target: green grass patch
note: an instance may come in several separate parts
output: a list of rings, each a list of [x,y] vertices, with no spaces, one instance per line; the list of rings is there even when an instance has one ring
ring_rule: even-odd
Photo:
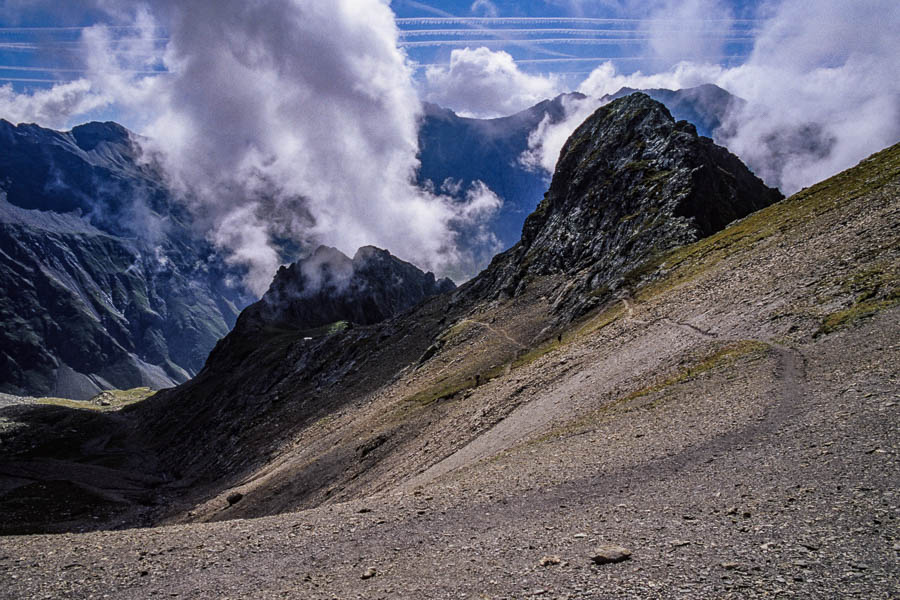
[[[740,358],[755,353],[762,353],[768,350],[768,344],[753,340],[745,340],[728,344],[702,359],[697,363],[658,383],[637,390],[615,401],[614,404],[625,403],[646,396],[650,395],[677,384],[693,379],[699,375],[707,372],[733,363]]]
[[[897,264],[882,262],[862,271],[855,273],[840,284],[840,291],[852,297],[850,306],[825,316],[816,335],[825,335],[846,327],[860,320],[900,304],[900,273]]]
[[[815,335],[825,335],[846,327],[862,319],[872,316],[881,311],[900,305],[900,292],[896,292],[883,299],[875,299],[865,300],[854,304],[850,307],[843,310],[828,314],[824,319]]]
[[[145,400],[157,392],[149,387],[139,387],[126,390],[105,390],[90,400],[84,401],[52,397],[40,398],[36,400],[37,404],[60,406],[69,408],[102,411],[112,411]]]

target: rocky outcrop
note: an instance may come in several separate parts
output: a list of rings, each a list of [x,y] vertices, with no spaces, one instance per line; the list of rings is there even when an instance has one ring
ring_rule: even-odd
[[[745,105],[746,101],[713,84],[704,84],[695,87],[675,90],[657,88],[640,90],[624,87],[612,94],[602,97],[601,102],[606,103],[624,97],[639,91],[664,104],[676,120],[685,120],[696,126],[699,135],[714,138],[716,132],[725,122],[729,114]]]
[[[427,103],[418,136],[421,166],[417,174],[420,184],[432,183],[438,189],[447,178],[461,183],[464,189],[480,180],[502,198],[504,203],[490,227],[505,250],[519,240],[524,219],[537,206],[547,189],[549,174],[541,170],[526,167],[519,158],[530,148],[529,138],[544,120],[552,124],[562,122],[578,103],[596,101],[576,92],[546,100],[516,114],[501,118],[479,119],[462,117],[447,109]],[[700,135],[711,136],[721,126],[729,112],[744,102],[716,85],[707,84],[678,90],[658,89],[644,90],[650,97],[666,105],[676,120],[686,120],[695,125]],[[599,100],[603,104],[636,92],[629,88],[624,88]]]
[[[556,312],[567,320],[578,316],[627,283],[637,268],[673,248],[715,233],[730,222],[783,198],[779,191],[767,187],[736,157],[707,138],[698,135],[695,127],[686,121],[676,122],[664,105],[639,92],[600,108],[573,133],[563,148],[551,186],[540,205],[526,220],[520,243],[496,258],[487,269],[460,292],[478,299],[517,296],[533,277],[563,273],[569,282],[554,297]]]
[[[251,329],[259,329],[266,326],[308,330],[343,321],[363,325],[374,324],[409,309],[429,297],[455,289],[453,282],[448,279],[436,280],[433,273],[425,273],[413,265],[396,258],[387,251],[371,246],[361,247],[351,259],[335,248],[320,246],[312,255],[289,266],[280,268],[264,297],[242,313],[234,335],[241,335]]]

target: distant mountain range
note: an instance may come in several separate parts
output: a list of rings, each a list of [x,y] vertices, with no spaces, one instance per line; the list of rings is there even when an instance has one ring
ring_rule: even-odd
[[[191,212],[172,195],[160,172],[141,158],[138,138],[116,123],[89,123],[64,132],[0,121],[0,392],[27,395],[48,395],[85,399],[106,388],[166,387],[181,383],[199,371],[216,342],[234,326],[238,313],[255,299],[232,283],[241,277],[224,264],[223,256],[194,229]],[[542,199],[550,182],[545,173],[527,169],[519,159],[528,148],[529,136],[545,118],[554,123],[565,118],[567,102],[585,99],[579,94],[549,99],[515,115],[496,119],[467,119],[434,105],[427,105],[419,134],[421,166],[418,183],[439,189],[447,179],[467,187],[480,180],[505,200],[502,208],[489,227],[505,248],[518,241],[526,218]],[[734,98],[714,85],[677,91],[649,90],[648,95],[666,101],[676,119],[691,119],[703,136],[717,127]]]

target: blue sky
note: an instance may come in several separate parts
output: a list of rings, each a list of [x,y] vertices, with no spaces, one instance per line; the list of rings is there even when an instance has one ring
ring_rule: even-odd
[[[689,3],[655,3],[623,1],[535,0],[519,1],[497,0],[395,0],[391,3],[400,31],[400,45],[416,65],[416,77],[421,79],[427,66],[448,64],[453,49],[482,47],[509,53],[524,73],[557,74],[572,90],[599,64],[611,60],[622,73],[660,69],[675,61],[698,59],[697,47],[708,50],[703,57],[731,67],[744,61],[752,49],[759,11],[757,3],[737,2],[715,3],[718,11],[710,15],[701,1],[682,18],[665,7]],[[47,3],[6,1],[0,4],[0,83],[10,83],[17,92],[49,87],[58,82],[77,79],[86,72],[81,41],[82,29],[102,22],[111,26],[113,34],[126,38],[134,28],[115,14],[91,8],[88,2]],[[659,35],[667,28],[705,43],[683,48],[680,55],[660,56],[649,47],[649,35]],[[163,26],[157,31],[158,47],[164,47],[168,37]],[[162,64],[150,64],[139,70],[165,70]],[[656,27],[652,34],[647,29],[652,23]]]
[[[593,2],[532,0],[521,2],[497,0],[477,2],[467,1],[425,2],[398,0],[392,3],[402,33],[401,41],[410,57],[421,66],[448,64],[452,50],[472,46],[481,46],[508,52],[524,72],[536,73],[555,73],[563,76],[573,90],[597,65],[610,60],[623,72],[660,68],[659,58],[648,46],[650,18],[657,18],[657,24],[682,32],[693,31],[696,37],[706,39],[722,50],[713,58],[722,64],[735,65],[746,59],[752,47],[757,10],[756,6],[738,2],[727,4],[726,14],[716,14],[707,19],[701,9],[684,20],[648,9],[651,3]],[[669,61],[695,59],[698,54],[686,47],[681,56],[666,57]]]

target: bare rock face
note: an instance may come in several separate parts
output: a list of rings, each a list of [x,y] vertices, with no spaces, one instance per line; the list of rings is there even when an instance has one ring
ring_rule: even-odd
[[[237,328],[237,332],[269,326],[278,326],[301,330],[312,329],[342,321],[363,325],[374,324],[409,309],[429,297],[455,289],[453,282],[448,279],[436,280],[433,273],[425,273],[413,265],[396,258],[387,251],[371,246],[360,248],[352,259],[334,248],[320,246],[312,255],[278,271],[269,289],[260,301],[248,308],[241,316]]]
[[[782,198],[779,191],[766,187],[736,156],[697,133],[694,126],[685,121],[675,121],[665,106],[642,93],[634,93],[600,108],[572,134],[562,151],[549,191],[535,212],[526,219],[520,243],[498,257],[466,290],[480,298],[510,297],[519,294],[532,276],[566,274],[572,283],[560,291],[555,300],[558,313],[567,319],[577,317],[623,285],[627,275],[639,266],[673,248],[696,241],[724,228],[729,223]]]

